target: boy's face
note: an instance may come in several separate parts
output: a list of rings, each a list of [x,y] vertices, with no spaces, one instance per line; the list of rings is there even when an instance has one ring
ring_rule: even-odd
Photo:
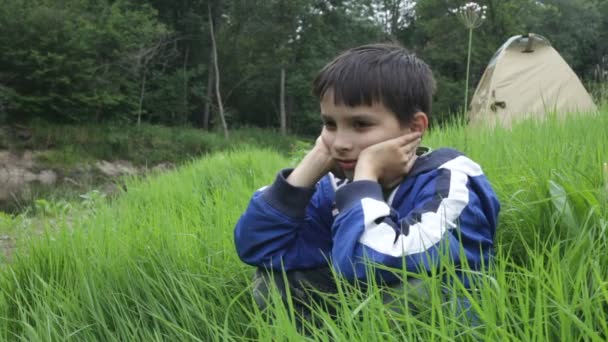
[[[352,180],[357,160],[360,153],[367,147],[411,132],[410,128],[401,125],[396,114],[380,103],[376,103],[371,106],[361,106],[351,107],[344,105],[335,105],[332,91],[328,90],[320,103],[322,120],[324,124],[321,136],[323,141],[330,151],[338,166],[343,170],[346,177]]]

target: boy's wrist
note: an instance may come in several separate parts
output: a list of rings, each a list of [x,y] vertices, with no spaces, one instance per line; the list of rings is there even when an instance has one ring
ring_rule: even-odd
[[[315,189],[310,187],[297,187],[288,183],[286,179],[294,170],[289,169],[285,169],[280,171],[272,185],[266,189],[262,195],[267,202],[273,207],[293,218],[305,217],[305,209],[314,193]]]
[[[377,182],[379,181],[379,176],[374,168],[372,167],[367,163],[362,162],[356,166],[354,175],[353,179],[354,181],[363,180],[367,180]]]
[[[331,163],[331,158],[322,152],[314,149],[307,154],[287,178],[287,182],[293,186],[302,187],[312,187],[329,171]]]

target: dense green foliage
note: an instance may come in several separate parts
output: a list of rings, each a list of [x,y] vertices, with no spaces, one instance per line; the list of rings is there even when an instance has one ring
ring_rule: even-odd
[[[183,127],[170,127],[145,124],[140,127],[119,126],[110,124],[90,125],[61,125],[41,123],[34,123],[29,140],[23,141],[9,134],[0,137],[0,149],[10,150],[17,154],[29,150],[37,151],[40,167],[55,168],[53,167],[66,168],[80,164],[102,160],[126,160],[138,166],[155,165],[159,163],[173,163],[178,164],[209,153],[235,149],[244,146],[263,148],[271,148],[286,155],[292,150],[297,137],[275,135],[272,131],[253,127],[244,127],[233,131],[229,141],[217,132],[203,132],[199,129]]]
[[[439,122],[461,110],[466,66],[467,31],[450,11],[466,2],[462,0],[191,0],[176,1],[156,0],[64,0],[0,0],[0,101],[0,125],[5,121],[25,123],[32,118],[94,124],[110,120],[130,125],[142,118],[145,122],[178,125],[207,126],[206,122],[218,122],[214,95],[210,88],[213,80],[210,53],[209,17],[213,18],[218,44],[222,96],[230,129],[244,125],[277,127],[279,122],[280,75],[283,68],[286,76],[285,95],[288,128],[293,132],[311,134],[318,130],[317,103],[310,93],[310,83],[318,69],[341,50],[364,43],[391,40],[400,42],[426,60],[434,70],[438,83],[434,110]],[[606,96],[608,41],[608,4],[601,0],[479,0],[480,4],[488,6],[487,20],[474,33],[470,87],[474,88],[487,62],[497,48],[511,35],[533,32],[547,36],[599,99]]]
[[[247,150],[224,152],[198,160],[170,173],[129,181],[123,194],[112,202],[94,196],[71,210],[46,212],[39,232],[0,273],[0,340],[93,340],[108,341],[147,340],[239,341],[244,340],[303,340],[290,320],[291,313],[278,303],[272,309],[274,320],[256,310],[250,295],[250,278],[254,269],[239,262],[233,246],[232,229],[253,191],[273,180],[276,170],[294,163],[270,150]],[[458,125],[432,131],[423,142],[433,147],[450,146],[461,149],[482,165],[502,202],[495,265],[473,296],[456,284],[449,290],[470,298],[480,322],[476,325],[456,315],[449,305],[440,304],[437,277],[424,280],[431,288],[431,304],[417,316],[385,310],[377,286],[362,292],[340,281],[341,291],[335,300],[339,312],[332,318],[322,307],[315,310],[323,324],[313,330],[311,339],[325,341],[429,340],[538,341],[605,341],[608,321],[607,251],[608,207],[608,180],[602,176],[602,163],[608,161],[608,145],[604,144],[608,117],[604,111],[601,116],[582,116],[562,122],[550,121],[545,123],[523,122],[508,130],[475,131]],[[34,218],[1,215],[0,231],[31,228]],[[406,292],[399,295],[407,300]]]
[[[6,114],[9,118],[22,120],[33,117],[74,122],[96,122],[110,118],[121,118],[135,110],[137,102],[140,54],[158,39],[168,32],[165,26],[157,20],[156,13],[150,6],[134,6],[128,1],[102,1],[74,0],[61,2],[42,0],[31,1],[13,0],[1,0],[0,5],[0,25],[3,31],[0,37],[0,45],[4,47],[0,56],[0,82],[8,91],[4,96]]]

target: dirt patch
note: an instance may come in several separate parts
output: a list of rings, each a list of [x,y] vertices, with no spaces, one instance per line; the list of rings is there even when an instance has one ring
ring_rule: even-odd
[[[60,187],[65,184],[79,185],[93,183],[101,183],[100,189],[111,189],[113,181],[119,177],[127,175],[132,176],[146,173],[152,171],[164,171],[174,169],[174,165],[170,163],[164,163],[148,168],[135,166],[131,162],[123,160],[110,161],[100,160],[93,163],[79,165],[66,169],[48,168],[37,161],[37,157],[45,153],[45,151],[25,151],[18,154],[10,151],[0,150],[0,210],[10,202],[19,198],[21,193],[34,186],[40,185],[48,187]],[[100,182],[99,179],[105,180]]]
[[[115,162],[110,162],[103,160],[95,163],[95,167],[101,172],[105,175],[111,177],[117,177],[123,175],[137,175],[140,171],[136,168],[129,162],[120,160]]]
[[[58,180],[58,175],[56,171],[51,169],[44,169],[34,161],[38,153],[30,151],[26,151],[20,154],[18,154],[8,151],[0,151],[0,202],[12,200],[25,188],[32,184],[36,183],[49,186],[56,184]]]
[[[123,176],[141,175],[150,172],[162,172],[174,169],[176,165],[169,163],[162,163],[149,168],[135,166],[131,162],[122,160],[112,161],[100,160],[92,163],[82,164],[63,169],[55,168],[49,168],[39,161],[38,157],[43,155],[46,151],[25,151],[20,154],[5,150],[0,150],[0,216],[3,210],[17,214],[23,209],[14,209],[33,205],[33,199],[39,199],[34,195],[29,205],[25,199],[27,193],[33,189],[43,187],[50,192],[62,193],[68,189],[75,190],[83,194],[95,189],[100,191],[106,195],[111,195],[117,191],[118,179]],[[5,262],[11,262],[18,238],[22,239],[9,231],[0,231],[0,267]]]

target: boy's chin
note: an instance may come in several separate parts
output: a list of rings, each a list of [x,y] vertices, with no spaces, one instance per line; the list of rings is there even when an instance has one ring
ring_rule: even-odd
[[[349,179],[347,180],[352,181],[355,176],[355,170],[345,170],[341,167],[337,167],[332,170],[331,171],[336,178],[345,179]]]
[[[350,181],[352,181],[354,177],[354,170],[342,170],[342,175]]]
[[[335,177],[339,178],[340,179],[347,179],[350,181],[352,181],[354,177],[354,170],[345,170],[339,167],[336,167],[331,171]]]

